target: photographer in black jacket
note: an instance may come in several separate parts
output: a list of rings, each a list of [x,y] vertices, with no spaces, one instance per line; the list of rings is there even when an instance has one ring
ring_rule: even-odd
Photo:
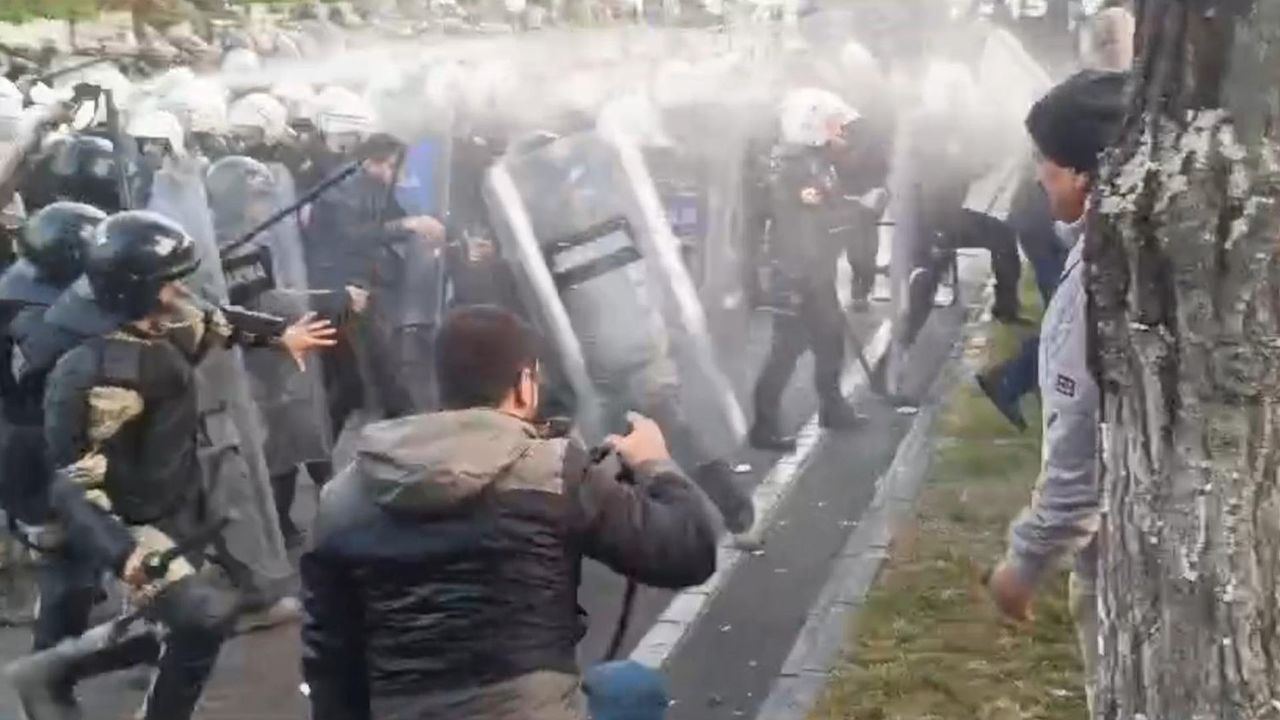
[[[569,438],[548,438],[534,423],[540,405],[536,334],[512,313],[489,305],[454,310],[445,321],[436,342],[439,391],[445,411],[368,425],[360,439],[355,463],[324,487],[316,529],[316,547],[302,558],[305,610],[303,663],[315,720],[423,719],[476,720],[584,720],[574,649],[586,629],[577,598],[582,556],[589,556],[642,583],[673,589],[702,583],[716,568],[716,529],[706,499],[673,463],[655,423],[633,413],[631,433],[607,442],[635,482],[620,482],[618,463],[594,462],[586,449]]]

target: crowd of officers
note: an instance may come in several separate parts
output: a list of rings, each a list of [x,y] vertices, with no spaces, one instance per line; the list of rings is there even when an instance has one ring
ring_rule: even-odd
[[[169,89],[132,109],[123,127],[109,110],[71,128],[88,95],[36,100],[31,89],[0,83],[0,122],[9,142],[7,239],[16,251],[0,279],[0,399],[3,411],[0,500],[14,536],[37,552],[40,599],[31,655],[8,670],[31,719],[78,717],[74,686],[83,679],[142,663],[156,666],[141,718],[168,720],[190,718],[226,638],[235,630],[299,617],[289,552],[305,542],[291,515],[300,473],[327,488],[301,570],[305,592],[304,661],[316,717],[578,718],[574,649],[583,632],[576,601],[579,558],[589,555],[644,583],[675,588],[700,583],[714,570],[717,527],[744,534],[755,522],[752,504],[722,462],[706,473],[666,450],[673,431],[634,415],[630,434],[609,439],[610,453],[595,455],[546,421],[546,357],[495,239],[474,232],[484,210],[451,209],[449,221],[401,202],[397,189],[408,147],[376,129],[368,104],[346,88],[279,87],[236,96],[220,124],[203,113],[204,81],[178,73]],[[859,421],[839,388],[847,332],[833,268],[843,253],[853,270],[852,309],[865,311],[876,274],[877,225],[888,203],[889,156],[895,124],[875,57],[851,44],[844,60],[862,97],[815,85],[790,92],[778,111],[776,143],[742,162],[759,178],[759,203],[746,230],[765,278],[755,300],[774,311],[773,342],[755,389],[751,444],[775,452],[795,448],[778,416],[782,394],[803,351],[812,351],[822,427],[844,431]],[[966,244],[990,248],[998,280],[996,316],[1016,319],[1017,237],[1006,225],[961,209],[963,198],[946,196],[921,206],[929,237],[911,274],[909,308],[932,307],[943,254]],[[449,178],[454,197],[480,204],[479,180],[502,146],[467,144]],[[136,614],[90,629],[106,576],[123,580]],[[351,432],[356,461],[335,473],[333,446],[345,427]],[[907,334],[917,332],[924,318],[907,318]]]

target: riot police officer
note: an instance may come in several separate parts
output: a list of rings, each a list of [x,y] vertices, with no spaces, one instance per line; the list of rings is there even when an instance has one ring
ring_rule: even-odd
[[[269,330],[232,325],[224,313],[200,302],[177,282],[198,266],[194,242],[179,226],[154,213],[135,211],[117,214],[99,225],[86,260],[86,277],[98,306],[120,322],[113,330],[87,339],[60,359],[46,384],[44,429],[50,461],[57,470],[50,491],[51,504],[66,528],[69,545],[126,582],[145,609],[145,618],[163,627],[165,641],[157,659],[157,636],[145,627],[125,633],[96,629],[12,664],[8,670],[29,719],[76,716],[73,688],[79,680],[143,662],[159,661],[142,716],[148,720],[183,720],[190,717],[234,618],[236,602],[200,571],[202,548],[190,548],[188,542],[201,534],[208,521],[197,449],[198,408],[193,365],[218,344],[281,345],[296,356],[326,343],[327,322],[273,323]],[[149,554],[175,548],[187,551],[157,579],[145,572]]]
[[[780,119],[781,142],[774,152],[770,192],[774,234],[770,247],[779,293],[789,299],[788,307],[775,314],[772,346],[754,390],[755,416],[749,439],[754,447],[787,452],[794,448],[794,439],[782,435],[778,416],[781,397],[801,354],[808,348],[814,353],[814,379],[820,403],[820,421],[823,428],[842,429],[854,426],[860,417],[844,400],[839,387],[844,358],[845,319],[836,292],[835,266],[842,247],[839,236],[831,234],[848,210],[832,158],[844,150],[846,127],[861,116],[832,92],[806,87],[790,94],[784,103]]]
[[[84,632],[98,589],[93,566],[62,543],[51,523],[47,486],[52,472],[47,463],[43,433],[43,399],[45,380],[51,366],[36,346],[48,344],[50,331],[43,318],[47,308],[80,273],[94,228],[107,216],[101,210],[81,203],[57,202],[43,208],[27,223],[16,244],[21,258],[0,277],[0,323],[4,323],[0,341],[0,357],[7,372],[0,374],[0,402],[3,408],[4,433],[0,451],[0,500],[17,539],[41,554],[36,573],[40,599],[34,630],[34,649],[45,649],[64,637]]]

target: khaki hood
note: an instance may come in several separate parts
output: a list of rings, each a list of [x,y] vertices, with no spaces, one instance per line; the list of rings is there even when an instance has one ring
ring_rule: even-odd
[[[511,471],[514,465],[528,454],[537,441],[533,427],[519,419],[491,409],[472,409],[414,416],[371,424],[362,433],[357,445],[356,471],[367,486],[375,503],[389,511],[416,516],[440,516],[475,499],[496,480]]]

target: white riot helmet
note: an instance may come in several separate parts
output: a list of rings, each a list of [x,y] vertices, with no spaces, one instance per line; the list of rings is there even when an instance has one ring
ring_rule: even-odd
[[[277,99],[287,111],[287,123],[294,125],[308,124],[312,126],[316,126],[318,113],[317,100],[317,95],[311,86],[302,83],[282,82],[270,88],[270,95]]]
[[[817,88],[801,88],[789,92],[784,99],[780,109],[780,137],[784,143],[814,147],[824,146],[838,135],[841,128],[861,118],[860,114],[837,95],[829,91]]]
[[[268,94],[259,92],[247,95],[233,102],[228,112],[228,122],[231,133],[252,146],[258,144],[275,145],[281,142],[288,134],[288,112],[280,101]]]
[[[0,76],[0,142],[9,142],[15,138],[23,115],[24,102],[22,93],[13,82]]]
[[[160,99],[157,108],[167,111],[177,118],[186,131],[194,133],[221,134],[226,131],[227,111],[224,89],[218,84],[211,81],[197,79],[182,85]]]
[[[648,97],[637,93],[632,93],[611,101],[603,107],[597,119],[597,131],[603,136],[615,142],[627,142],[642,147],[670,147],[675,144],[667,133],[659,110]]]
[[[330,149],[339,152],[350,152],[369,134],[373,132],[375,124],[375,115],[373,109],[366,100],[348,89],[338,86],[331,86],[324,89],[317,98],[318,112],[317,125]]]
[[[161,141],[167,141],[169,150],[177,157],[185,156],[186,151],[183,127],[176,117],[167,111],[156,109],[149,109],[140,112],[130,119],[126,128],[127,134],[137,140],[140,146],[157,144]]]
[[[223,73],[231,75],[251,75],[257,73],[261,70],[261,61],[257,53],[247,48],[235,48],[228,51],[222,59],[221,68]]]

